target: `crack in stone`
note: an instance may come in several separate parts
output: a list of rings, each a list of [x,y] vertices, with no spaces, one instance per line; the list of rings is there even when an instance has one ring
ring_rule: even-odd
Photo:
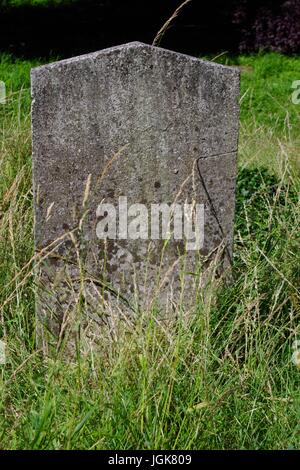
[[[199,162],[204,158],[202,157],[201,157],[197,159],[197,165],[198,173],[200,180],[206,195],[213,214],[218,225],[219,230],[224,241],[226,240],[225,232],[224,231],[221,223],[218,216],[211,197],[210,196],[209,192],[206,185],[199,166]],[[226,242],[225,249],[226,254],[229,260],[230,264],[232,264],[232,257],[228,248],[228,242]],[[221,155],[227,155],[235,152],[229,152],[231,153],[223,154],[218,154]],[[219,155],[214,155],[217,156]],[[206,158],[208,157],[203,157]]]

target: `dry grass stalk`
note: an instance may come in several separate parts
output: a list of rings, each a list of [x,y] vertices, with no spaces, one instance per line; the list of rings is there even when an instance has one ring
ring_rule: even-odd
[[[174,12],[171,17],[167,20],[158,32],[155,37],[152,44],[154,46],[159,46],[160,43],[162,38],[167,30],[170,26],[173,21],[177,18],[179,14],[185,6],[191,2],[193,0],[185,0]]]

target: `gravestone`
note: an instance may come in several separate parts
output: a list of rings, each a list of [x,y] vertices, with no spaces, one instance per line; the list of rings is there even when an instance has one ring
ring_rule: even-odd
[[[213,265],[219,274],[229,267],[232,251],[239,113],[239,72],[235,69],[141,43],[135,42],[32,69],[32,103],[33,171],[35,221],[37,308],[40,328],[44,335],[62,336],[67,325],[73,322],[78,312],[90,335],[107,320],[107,305],[114,302],[131,311],[138,307],[147,308],[155,303],[162,309],[174,308],[182,299],[195,304],[195,285],[202,286],[203,274]]]

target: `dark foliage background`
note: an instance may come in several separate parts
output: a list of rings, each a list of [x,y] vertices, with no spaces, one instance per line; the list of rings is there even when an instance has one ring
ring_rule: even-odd
[[[0,0],[0,50],[5,50],[26,57],[58,55],[64,57],[87,52],[134,40],[151,43],[157,31],[180,3],[180,0],[80,0],[71,2],[61,2],[57,5],[23,6],[10,6],[10,1]],[[164,36],[161,46],[191,54],[211,53],[225,51],[232,53],[257,51],[261,49],[278,51],[286,53],[300,53],[300,0],[209,0],[193,0],[184,10]]]
[[[252,1],[246,0],[235,2],[233,10],[233,22],[236,26],[239,33],[239,38],[238,45],[239,51],[256,51],[262,49],[277,51],[285,53],[299,53],[300,49],[300,1],[296,0],[276,1],[277,0],[262,1],[256,0]]]

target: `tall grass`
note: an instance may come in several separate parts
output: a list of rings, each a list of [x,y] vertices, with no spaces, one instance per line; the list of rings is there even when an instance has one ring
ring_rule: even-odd
[[[243,91],[251,86],[252,101],[242,94],[242,115],[233,273],[233,283],[225,288],[216,280],[207,284],[205,301],[201,296],[190,315],[180,308],[169,325],[156,321],[156,309],[143,313],[137,321],[116,323],[115,336],[103,328],[101,352],[92,351],[72,363],[66,363],[62,354],[44,361],[36,347],[32,267],[33,259],[30,120],[28,62],[15,62],[6,56],[0,63],[0,79],[8,84],[8,104],[0,106],[0,337],[6,343],[7,363],[0,366],[0,449],[276,449],[299,448],[299,395],[300,373],[291,361],[293,340],[299,338],[300,302],[299,197],[300,181],[298,157],[299,143],[296,127],[299,119],[299,109],[290,104],[290,87],[283,84],[288,59],[272,54],[263,56],[239,58],[239,65],[250,67],[241,74]],[[270,110],[258,109],[258,97],[265,97],[264,81],[251,79],[248,73],[258,74],[257,69],[267,77],[272,77],[274,94],[292,118],[285,119],[286,113],[279,114],[276,101],[267,101]],[[277,61],[282,61],[282,75],[275,75]],[[292,59],[298,68],[300,59]],[[300,78],[291,74],[289,80]]]

